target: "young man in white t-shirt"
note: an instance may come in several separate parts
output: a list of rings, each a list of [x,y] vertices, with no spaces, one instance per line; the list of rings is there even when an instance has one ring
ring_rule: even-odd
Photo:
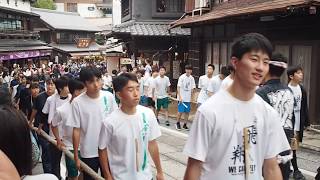
[[[42,110],[42,112],[46,115],[48,115],[48,123],[50,127],[51,128],[51,125],[54,116],[57,110],[57,108],[68,102],[71,98],[71,95],[69,94],[68,83],[68,78],[64,76],[62,76],[54,81],[55,85],[57,92],[57,93],[47,98],[46,102]],[[58,177],[58,179],[61,179],[60,164],[62,153],[56,146],[50,143],[49,148],[51,163],[52,173]],[[54,138],[52,131],[50,128],[50,133],[49,131],[50,136]]]
[[[57,141],[57,145],[60,150],[64,148],[71,151],[71,152],[75,152],[74,151],[72,143],[72,138],[73,128],[69,126],[66,125],[67,120],[69,119],[72,114],[72,108],[71,104],[72,100],[85,91],[84,86],[82,82],[78,80],[72,79],[68,81],[68,86],[69,90],[72,95],[72,97],[69,102],[66,103],[59,107],[52,120],[52,131]],[[65,158],[67,171],[67,175],[68,179],[75,180],[79,179],[78,178],[78,170],[73,160],[66,156]]]
[[[184,130],[189,130],[188,126],[187,128],[187,123],[191,109],[191,99],[194,92],[195,87],[196,89],[195,81],[192,75],[191,76],[192,70],[192,66],[190,65],[186,65],[185,67],[185,71],[186,73],[180,76],[178,80],[177,89],[177,96],[179,101],[178,104],[178,111],[176,127],[177,130],[181,130],[181,126],[180,123],[182,114],[184,114],[185,119],[184,117],[185,122],[183,126]]]
[[[159,122],[158,118],[159,112],[161,109],[162,108],[164,110],[165,114],[166,122],[165,122],[168,127],[170,124],[168,120],[168,113],[169,99],[168,94],[170,94],[170,86],[171,84],[169,79],[166,75],[165,77],[166,69],[165,67],[160,67],[160,74],[155,80],[155,86],[156,112],[156,117]]]
[[[230,73],[230,75],[229,75],[225,78],[224,79],[221,84],[220,89],[224,89],[224,90],[228,89],[233,82],[234,76],[234,69],[233,65],[228,65],[227,67]]]
[[[103,173],[106,179],[129,180],[149,180],[153,179],[152,170],[148,159],[149,153],[154,163],[157,172],[156,177],[157,180],[162,180],[164,179],[160,161],[159,151],[156,139],[162,135],[154,113],[152,110],[144,106],[138,105],[140,99],[139,84],[135,75],[131,73],[124,73],[113,80],[113,84],[116,94],[120,100],[121,104],[120,108],[112,112],[109,117],[104,119],[99,139],[99,155]]]
[[[198,109],[185,147],[183,152],[189,157],[185,176],[185,180],[191,180],[198,179],[207,180],[216,179],[239,180],[282,180],[282,175],[276,157],[279,153],[290,149],[290,147],[280,123],[280,117],[276,111],[260,97],[255,94],[256,86],[260,84],[267,73],[269,69],[269,58],[272,52],[272,44],[263,36],[256,33],[249,33],[237,39],[232,47],[232,52],[231,61],[235,69],[234,81],[230,87],[226,90],[221,90],[214,95]]]
[[[80,95],[73,100],[72,105],[72,115],[67,121],[66,125],[73,127],[73,146],[74,150],[79,149],[79,143],[80,147],[81,160],[88,165],[92,169],[97,172],[100,166],[98,154],[98,142],[100,131],[102,124],[102,120],[106,118],[109,114],[117,108],[117,104],[115,101],[114,97],[110,92],[101,90],[102,83],[101,82],[101,74],[100,70],[94,67],[87,66],[81,69],[80,74],[80,79],[84,84],[86,88],[86,92]],[[79,155],[77,151],[74,151],[74,157],[77,168],[80,169],[80,159]],[[86,173],[84,173],[84,180],[94,179]]]
[[[147,78],[146,82],[144,84],[144,88],[147,93],[147,106],[153,110],[155,113],[155,103],[156,99],[155,92],[156,81],[155,81],[158,76],[158,70],[156,69],[155,68],[152,72],[152,76]]]
[[[304,88],[301,84],[303,80],[303,71],[302,67],[298,66],[292,66],[287,69],[287,73],[289,81],[288,87],[292,90],[295,100],[294,114],[295,118],[294,129],[294,135],[296,139],[298,142],[302,142],[304,129],[310,126],[308,111],[307,94],[306,90]],[[297,163],[296,150],[293,150],[293,158],[291,161],[294,170],[293,177],[296,179],[305,179],[305,178],[299,170]]]
[[[207,74],[202,76],[200,76],[198,84],[198,88],[201,89],[198,96],[197,100],[197,104],[199,108],[203,102],[204,103],[209,97],[208,92],[207,90],[209,86],[211,81],[212,81],[213,75],[215,68],[216,67],[212,64],[209,64],[207,67]]]
[[[227,67],[228,66],[225,66],[221,67],[220,73],[212,78],[212,79],[209,84],[207,90],[209,98],[210,97],[214,94],[218,92],[222,83],[222,82],[226,77],[230,75],[230,73]]]

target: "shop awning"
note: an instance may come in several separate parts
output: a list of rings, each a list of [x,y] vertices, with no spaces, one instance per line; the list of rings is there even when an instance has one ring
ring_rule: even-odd
[[[320,0],[267,0],[269,1],[261,0],[241,0],[239,1],[231,1],[225,2],[213,8],[209,13],[199,16],[200,15],[194,16],[188,15],[181,19],[171,23],[171,28],[175,28],[181,26],[189,27],[190,25],[200,23],[233,17],[257,13],[267,13],[281,11],[287,11],[288,8],[295,7],[311,5],[315,4],[319,5]]]
[[[32,58],[37,57],[50,56],[52,52],[52,48],[51,47],[43,46],[38,46],[33,47],[8,47],[7,49],[3,47],[1,47],[0,52],[0,60],[10,60],[21,59]]]
[[[69,54],[73,57],[91,56],[97,56],[102,54],[99,52],[79,52],[77,53],[71,53]]]
[[[79,53],[96,53],[94,52],[100,53],[100,49],[101,51],[103,47],[98,45],[95,43],[91,43],[88,47],[82,48],[77,47],[77,45],[75,44],[58,44],[52,43],[48,45],[59,51],[62,51],[66,53]]]

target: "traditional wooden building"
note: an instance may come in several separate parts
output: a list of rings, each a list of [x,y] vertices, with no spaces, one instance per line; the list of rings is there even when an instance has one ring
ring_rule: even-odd
[[[95,34],[101,30],[98,27],[92,24],[86,19],[82,17],[77,13],[65,12],[60,12],[51,10],[32,8],[32,12],[40,16],[40,21],[34,21],[32,22],[36,30],[40,32],[40,38],[47,43],[54,49],[52,57],[52,60],[56,62],[65,62],[71,59],[73,60],[82,59],[99,59],[103,60],[101,53],[103,47],[99,46],[95,41]]]
[[[320,66],[318,59],[320,58],[320,26],[319,22],[320,18],[319,0],[237,0],[231,1],[187,0],[186,7],[186,13],[184,17],[172,24],[172,27],[184,27],[192,29],[192,33],[189,43],[189,55],[188,59],[195,69],[194,73],[199,76],[205,73],[206,64],[212,63],[219,67],[228,64],[231,52],[231,46],[234,38],[246,33],[253,32],[257,32],[263,34],[271,40],[274,46],[275,51],[282,53],[289,59],[289,65],[295,65],[300,64],[304,70],[304,84],[309,94],[309,102],[311,122],[318,124],[320,123],[320,96],[316,93],[320,91],[320,80],[317,73]]]
[[[46,43],[39,40],[40,39],[39,32],[35,31],[33,26],[31,23],[32,20],[39,21],[39,15],[31,12],[30,5],[30,1],[24,0],[8,0],[0,3],[0,66],[4,66],[11,69],[13,64],[19,64],[21,68],[31,64],[35,64],[39,65],[47,63],[52,52],[52,48],[47,46],[46,47]]]
[[[119,39],[119,43],[123,44],[124,48],[123,49],[127,56],[133,60],[133,64],[143,63],[145,59],[149,59],[153,61],[153,64],[156,64],[167,67],[168,74],[172,79],[177,79],[180,73],[179,70],[179,66],[185,59],[185,54],[188,50],[188,38],[190,34],[190,29],[181,29],[180,27],[169,30],[169,24],[183,15],[185,4],[185,0],[166,0],[162,1],[156,0],[121,0],[121,24],[114,26],[109,36]]]

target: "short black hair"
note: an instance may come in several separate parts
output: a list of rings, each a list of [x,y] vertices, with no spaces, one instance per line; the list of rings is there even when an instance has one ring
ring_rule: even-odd
[[[20,176],[31,175],[33,163],[32,162],[32,145],[31,141],[30,132],[27,120],[23,113],[15,109],[14,107],[6,105],[2,105],[0,108],[0,148],[7,156],[12,162],[16,168]]]
[[[55,80],[55,85],[58,92],[59,95],[61,91],[61,89],[62,89],[67,86],[68,86],[68,78],[65,76],[61,76],[61,77]]]
[[[303,68],[299,65],[296,65],[288,67],[287,72],[288,80],[290,81],[291,80],[290,77],[291,76],[295,75],[293,74],[295,73],[299,71],[299,70],[302,71],[303,71]]]
[[[234,68],[232,64],[228,64],[227,67],[227,71],[228,69],[229,73],[234,72],[235,69]]]
[[[39,83],[36,83],[34,82],[30,84],[30,89],[34,89],[39,88],[40,89]]]
[[[129,81],[134,81],[138,83],[138,80],[135,74],[131,73],[122,73],[122,74],[114,78],[112,82],[113,84],[114,90],[115,92],[119,92],[127,85]]]
[[[8,88],[4,87],[1,88],[0,86],[0,105],[12,105],[12,102],[10,93]]]
[[[207,67],[212,67],[213,70],[215,70],[215,66],[212,64],[208,64]]]
[[[69,92],[72,94],[77,90],[80,90],[84,89],[85,85],[84,87],[83,81],[82,83],[79,79],[70,79],[68,83]]]
[[[281,76],[285,70],[285,68],[284,67],[276,66],[272,64],[269,64],[269,74],[272,76],[281,77]],[[287,63],[287,58],[280,53],[276,52],[272,54],[271,61],[275,61],[280,62]]]
[[[221,66],[220,74],[224,75],[226,77],[230,75],[230,71],[228,70],[227,66],[223,66],[222,68]]]
[[[30,81],[33,82],[39,82],[39,78],[38,75],[35,75],[31,76],[31,77]]]
[[[45,83],[48,84],[54,83],[54,79],[50,77],[48,77],[45,79]]]
[[[141,69],[136,72],[139,73],[143,76],[144,76],[145,72],[145,70],[143,69]]]
[[[185,70],[192,70],[193,69],[191,65],[186,65],[185,68]]]
[[[85,67],[81,69],[80,74],[80,79],[84,84],[87,81],[93,80],[94,76],[95,77],[99,79],[101,79],[102,75],[101,71],[98,68],[90,66],[89,67]]]
[[[248,33],[236,39],[233,45],[232,46],[232,50],[231,55],[232,57],[236,57],[237,59],[241,60],[244,54],[252,51],[259,50],[263,51],[264,52],[270,57],[271,57],[273,49],[273,47],[270,41],[264,36],[258,33]]]
[[[166,67],[162,66],[159,68],[159,70],[164,69],[166,72]]]

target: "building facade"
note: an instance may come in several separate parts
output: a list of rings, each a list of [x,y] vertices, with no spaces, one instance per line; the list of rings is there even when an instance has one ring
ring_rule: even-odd
[[[11,70],[13,64],[18,64],[22,67],[26,67],[30,64],[38,64],[36,65],[46,64],[52,52],[52,48],[48,47],[45,42],[39,41],[40,37],[38,32],[34,30],[33,24],[31,22],[32,20],[37,21],[39,20],[39,15],[31,12],[30,3],[33,1],[25,0],[9,0],[5,1],[1,1],[0,4],[0,62],[1,66],[5,66]]]
[[[92,24],[86,19],[82,17],[77,13],[65,12],[61,12],[53,10],[49,10],[34,8],[32,8],[32,12],[40,16],[40,21],[33,21],[34,26],[36,30],[40,32],[40,37],[42,41],[48,43],[53,49],[52,61],[61,63],[66,62],[69,60],[98,60],[103,59],[101,55],[101,47],[95,43],[95,34],[101,30],[98,27]]]
[[[168,25],[175,20],[179,19],[184,14],[185,0],[165,0],[161,1],[155,0],[121,0],[121,24],[114,26],[110,35],[115,38],[119,39],[119,43],[123,45],[123,49],[127,57],[133,60],[132,62],[132,66],[144,63],[146,59],[152,60],[154,65],[165,66],[171,79],[177,80],[180,73],[180,64],[183,64],[188,50],[188,38],[190,34],[190,29],[185,29],[177,28],[170,30]]]
[[[246,33],[253,32],[261,33],[272,41],[275,51],[282,53],[289,59],[289,65],[301,65],[304,70],[304,79],[303,83],[309,94],[309,103],[311,122],[315,124],[320,124],[320,102],[320,97],[317,92],[320,90],[320,81],[317,74],[317,70],[320,66],[318,60],[320,56],[320,38],[319,33],[320,27],[319,23],[320,18],[319,7],[319,1],[293,0],[265,0],[267,1],[251,0],[223,1],[206,1],[197,6],[198,1],[192,0],[188,0],[186,7],[186,15],[178,21],[172,24],[172,27],[180,26],[187,27],[192,29],[192,35],[189,44],[189,55],[188,60],[196,70],[195,73],[199,76],[205,73],[206,64],[212,63],[219,67],[228,64],[231,54],[231,48],[234,38]],[[286,76],[282,78],[286,82]]]
[[[113,14],[112,0],[55,0],[56,7],[57,7],[56,11],[66,12],[70,12],[79,13],[80,16],[85,18],[87,19],[93,24],[106,31],[111,29],[112,25],[112,12]]]

